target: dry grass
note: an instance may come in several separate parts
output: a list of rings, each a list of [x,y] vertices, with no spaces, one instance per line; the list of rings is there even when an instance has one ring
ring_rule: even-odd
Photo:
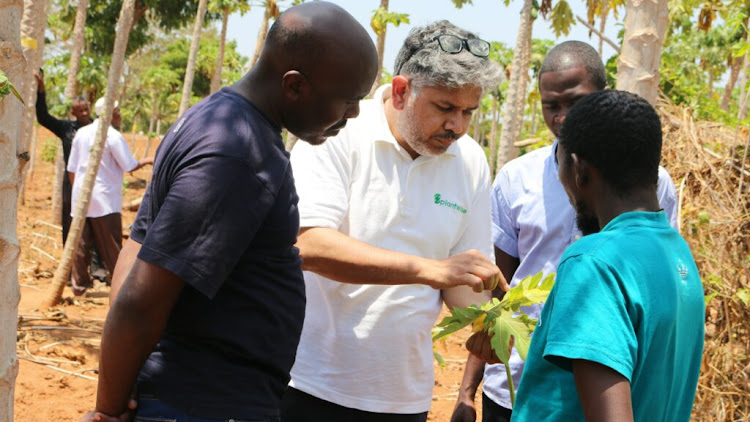
[[[696,122],[689,111],[663,101],[659,106],[664,132],[663,162],[675,182],[679,194],[681,232],[690,245],[701,274],[708,303],[706,311],[706,333],[702,368],[692,417],[693,421],[750,421],[750,194],[750,163],[747,150],[750,131],[746,128],[728,128],[713,122]]]

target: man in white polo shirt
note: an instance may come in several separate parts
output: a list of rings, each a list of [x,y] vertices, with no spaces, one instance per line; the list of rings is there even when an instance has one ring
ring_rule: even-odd
[[[490,175],[483,149],[465,133],[484,90],[497,88],[503,71],[488,58],[490,45],[473,34],[444,21],[411,30],[396,60],[393,82],[377,90],[372,100],[361,102],[361,114],[336,130],[323,146],[295,145],[291,160],[298,192],[301,227],[298,243],[305,273],[307,304],[305,321],[290,384],[281,407],[283,422],[323,421],[425,421],[430,407],[434,382],[431,331],[444,302],[449,306],[464,306],[489,300],[486,290],[496,281],[500,270],[494,265],[490,235]]]
[[[553,145],[538,149],[511,161],[501,168],[496,177],[492,189],[492,232],[496,261],[506,279],[514,286],[524,277],[541,272],[555,274],[564,250],[581,236],[582,232],[591,233],[600,231],[598,219],[577,221],[576,214],[558,177],[558,166],[555,155],[557,144],[556,140]],[[606,89],[605,71],[600,55],[589,45],[579,41],[568,41],[555,46],[545,58],[540,69],[538,82],[544,119],[550,131],[557,137],[569,110],[578,100],[589,94]],[[511,420],[512,406],[506,370],[503,364],[488,365],[472,354],[468,360],[451,422],[474,422],[476,418],[475,395],[484,375],[482,415],[483,422],[506,422]],[[657,192],[660,205],[665,211],[672,226],[677,226],[677,204],[674,186],[666,169],[659,167]],[[514,348],[509,362],[515,387],[519,385],[524,363]],[[528,315],[535,318],[540,316],[543,305],[539,304],[525,310]]]
[[[133,157],[124,138],[114,127],[109,127],[105,144],[87,212],[87,216],[73,265],[72,289],[75,295],[82,295],[92,283],[88,270],[91,259],[91,251],[94,243],[110,274],[112,274],[121,248],[122,238],[122,227],[121,212],[123,197],[123,173],[134,171],[147,164],[153,164],[153,157],[138,161]],[[73,140],[70,156],[67,167],[73,185],[72,194],[73,214],[79,195],[100,120],[96,119],[93,123],[78,130]],[[112,118],[112,125],[118,127],[121,120],[119,104],[115,102]],[[104,106],[103,96],[95,103],[95,113],[100,116]]]

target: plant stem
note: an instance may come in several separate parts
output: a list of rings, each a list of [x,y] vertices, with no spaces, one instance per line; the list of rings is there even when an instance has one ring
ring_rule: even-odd
[[[515,401],[516,397],[515,392],[513,379],[509,364],[505,361],[504,366],[505,366],[508,383],[512,407],[515,407]]]

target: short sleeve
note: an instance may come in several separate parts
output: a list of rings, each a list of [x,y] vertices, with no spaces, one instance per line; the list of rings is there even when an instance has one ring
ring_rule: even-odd
[[[511,256],[515,257],[519,257],[518,246],[518,233],[515,222],[512,217],[507,195],[510,191],[507,173],[501,170],[497,175],[492,186],[490,203],[491,207],[491,220],[492,242],[501,250]]]
[[[348,152],[341,137],[334,137],[329,139],[323,144],[314,146],[306,142],[297,142],[291,153],[291,161],[294,174],[296,188],[299,198],[300,227],[322,227],[334,229],[339,228],[348,210],[351,176],[350,171],[351,167],[348,158]]]
[[[77,135],[73,138],[70,155],[67,163],[66,170],[71,173],[76,173],[76,169],[78,165],[78,162],[80,154],[80,143],[79,136]]]
[[[493,262],[495,261],[491,238],[487,228],[491,213],[490,208],[490,190],[489,168],[486,159],[483,158],[477,165],[482,166],[479,176],[479,182],[471,209],[471,214],[468,218],[468,223],[464,232],[456,243],[451,249],[450,253],[451,255],[472,249],[476,249]]]
[[[162,200],[156,199],[157,187],[151,185],[140,209],[132,234],[133,239],[142,244],[138,258],[167,269],[210,298],[214,296],[248,247],[273,204],[274,197],[245,161],[232,158],[212,156],[195,160],[174,175]]]
[[[118,133],[111,129],[108,135],[108,140],[110,152],[121,169],[126,172],[132,171],[138,164],[138,162],[133,156],[129,150],[127,143],[120,133]]]
[[[572,370],[571,360],[585,360],[595,362],[613,369],[630,380],[637,357],[637,341],[634,326],[627,308],[624,290],[618,276],[609,266],[597,259],[586,255],[579,255],[567,259],[560,265],[553,293],[552,309],[546,320],[538,323],[549,324],[547,341],[544,347],[543,356],[549,361],[567,370]]]
[[[671,226],[676,229],[678,228],[678,203],[675,186],[667,170],[660,166],[658,174],[657,193],[660,206],[666,213]]]

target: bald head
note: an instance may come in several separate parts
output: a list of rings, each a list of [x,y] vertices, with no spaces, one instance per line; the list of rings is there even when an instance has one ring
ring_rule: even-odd
[[[606,76],[604,67],[601,58],[595,49],[586,43],[578,41],[567,41],[557,45],[549,51],[544,60],[540,69],[539,78],[543,73],[550,72],[558,72],[578,67],[584,67],[590,78],[591,83],[599,90],[603,90],[606,86]]]
[[[339,6],[323,1],[315,1],[290,8],[279,17],[269,31],[261,56],[256,64],[237,86],[238,92],[244,92],[248,98],[278,125],[285,128],[302,140],[315,144],[324,142],[326,138],[333,136],[345,125],[347,120],[359,114],[359,101],[367,95],[379,70],[376,47],[366,30],[347,12]]]
[[[304,72],[315,73],[318,67],[326,68],[346,64],[337,62],[347,57],[354,58],[360,62],[371,60],[377,64],[377,51],[369,34],[349,13],[339,6],[323,1],[314,1],[293,7],[281,14],[269,31],[261,57],[287,67],[291,67]]]

